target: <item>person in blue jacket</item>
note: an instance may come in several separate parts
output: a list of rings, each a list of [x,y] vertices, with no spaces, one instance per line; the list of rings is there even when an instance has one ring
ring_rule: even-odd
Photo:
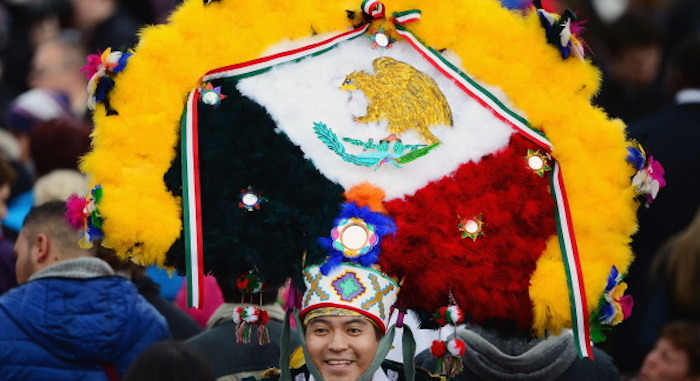
[[[20,285],[0,297],[0,380],[117,380],[122,377],[131,363],[142,351],[156,342],[170,338],[167,322],[136,290],[135,286],[124,277],[116,276],[106,262],[94,257],[95,249],[82,249],[77,244],[77,235],[65,221],[66,204],[57,200],[31,209],[15,244],[17,281]]]

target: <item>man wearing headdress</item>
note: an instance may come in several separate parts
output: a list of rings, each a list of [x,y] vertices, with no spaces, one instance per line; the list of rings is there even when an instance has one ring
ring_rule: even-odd
[[[343,263],[324,275],[317,264],[304,269],[307,288],[302,301],[299,332],[303,339],[302,349],[305,365],[289,370],[294,381],[311,381],[361,380],[384,381],[405,378],[405,369],[402,364],[386,360],[382,361],[393,343],[393,328],[388,325],[399,288],[395,281],[382,272],[355,264]],[[432,375],[423,368],[415,368],[415,380],[445,380],[441,376]],[[276,379],[281,376],[274,370],[266,373],[265,378]],[[282,379],[288,373],[282,372]],[[289,355],[283,352],[282,356]]]

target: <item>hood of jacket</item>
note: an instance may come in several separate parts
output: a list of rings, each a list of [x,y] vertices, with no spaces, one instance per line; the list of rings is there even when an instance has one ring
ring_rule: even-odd
[[[458,337],[465,341],[468,349],[463,359],[465,368],[468,368],[481,379],[518,380],[532,380],[555,379],[565,372],[577,358],[573,341],[573,336],[568,330],[559,335],[543,338],[531,338],[523,336],[511,335],[475,326],[468,329],[460,329],[457,333]]]

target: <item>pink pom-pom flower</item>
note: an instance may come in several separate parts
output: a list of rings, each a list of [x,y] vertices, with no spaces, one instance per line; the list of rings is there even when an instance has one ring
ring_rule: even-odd
[[[100,66],[102,63],[102,59],[101,54],[92,54],[87,57],[87,64],[81,68],[81,72],[85,73],[87,81],[89,80],[100,70]]]
[[[623,316],[623,320],[627,319],[630,315],[631,315],[634,303],[633,297],[630,295],[624,295],[618,300]]]
[[[66,211],[65,218],[68,223],[71,227],[77,231],[84,229],[86,224],[86,218],[88,217],[88,213],[85,213],[87,205],[89,201],[85,198],[81,197],[76,194],[73,194],[67,199],[66,204]]]
[[[632,180],[632,185],[636,187],[637,192],[645,197],[645,205],[648,207],[655,199],[662,188],[666,186],[666,181],[664,177],[665,171],[659,161],[654,160],[653,156],[649,156],[644,163],[644,165],[639,168],[637,173]]]
[[[81,197],[75,194],[71,195],[66,201],[66,206],[65,221],[74,229],[80,233],[78,243],[81,248],[91,248],[95,240],[103,238],[102,225],[103,219],[100,214],[98,206],[102,196],[102,189],[100,185],[96,185],[87,197]]]
[[[99,55],[91,55],[87,57],[87,64],[80,70],[85,73],[88,78],[88,83],[87,87],[88,95],[88,109],[95,110],[97,103],[102,103],[106,106],[107,115],[113,115],[118,114],[115,110],[111,108],[109,101],[109,94],[115,83],[113,78],[125,68],[126,64],[132,53],[128,52],[113,51],[109,47]]]
[[[617,270],[616,266],[612,266],[608,279],[607,285],[603,293],[599,315],[599,319],[603,324],[613,326],[618,324],[627,318],[631,313],[633,302],[632,296],[623,294],[627,288],[627,284],[623,281],[623,275]]]

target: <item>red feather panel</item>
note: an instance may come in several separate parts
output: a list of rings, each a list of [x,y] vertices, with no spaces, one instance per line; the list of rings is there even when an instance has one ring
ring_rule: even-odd
[[[421,307],[430,312],[448,304],[448,291],[452,290],[457,302],[470,320],[483,325],[494,319],[515,321],[517,329],[526,330],[531,327],[532,305],[528,295],[529,281],[548,238],[555,234],[554,203],[550,190],[549,171],[542,178],[528,167],[526,157],[528,149],[538,150],[537,146],[518,134],[514,134],[507,148],[483,158],[480,162],[463,164],[451,175],[429,184],[410,197],[394,200],[385,204],[389,214],[393,216],[398,227],[396,236],[386,236],[382,243],[381,268],[387,273],[403,280],[398,306]],[[463,238],[458,226],[460,218],[469,218],[482,215],[484,233],[475,239]]]

